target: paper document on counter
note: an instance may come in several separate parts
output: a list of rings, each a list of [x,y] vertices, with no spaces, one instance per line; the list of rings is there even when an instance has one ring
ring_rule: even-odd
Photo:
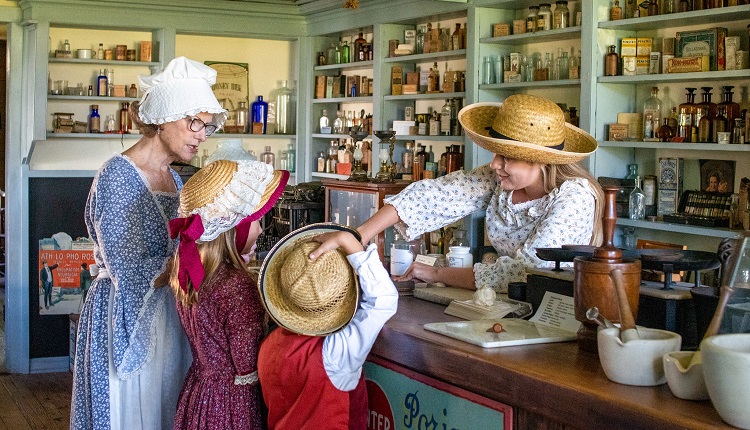
[[[488,348],[530,344],[572,341],[576,339],[576,332],[580,326],[579,322],[575,320],[573,298],[555,293],[546,292],[539,308],[533,317],[529,320],[513,318],[487,319],[470,321],[435,323],[424,324],[425,329],[476,345]],[[494,331],[493,326],[497,323],[501,323],[502,331],[498,333]]]

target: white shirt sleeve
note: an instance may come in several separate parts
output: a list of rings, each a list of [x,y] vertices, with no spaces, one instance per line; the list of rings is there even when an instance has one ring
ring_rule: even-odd
[[[376,244],[370,244],[366,250],[349,255],[348,260],[359,277],[361,293],[360,303],[352,321],[339,332],[326,336],[322,345],[323,362],[327,375],[335,387],[343,391],[350,391],[356,388],[362,371],[362,367],[382,327],[397,310],[398,292],[379,258]]]

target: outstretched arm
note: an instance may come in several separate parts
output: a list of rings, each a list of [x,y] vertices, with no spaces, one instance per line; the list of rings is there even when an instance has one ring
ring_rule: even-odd
[[[395,207],[386,203],[385,205],[359,227],[357,229],[362,238],[362,244],[366,245],[372,239],[387,228],[401,221]]]

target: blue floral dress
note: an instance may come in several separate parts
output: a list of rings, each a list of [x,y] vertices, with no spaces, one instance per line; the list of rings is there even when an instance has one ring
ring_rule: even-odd
[[[505,294],[509,282],[526,281],[526,267],[552,267],[554,263],[539,260],[534,249],[542,247],[559,247],[564,244],[590,244],[594,224],[595,194],[586,180],[581,178],[566,181],[548,194],[538,199],[516,204],[512,203],[512,191],[503,190],[494,171],[487,164],[470,171],[458,171],[434,180],[426,180],[413,183],[398,194],[383,201],[395,207],[403,223],[396,224],[396,228],[411,240],[426,232],[434,231],[477,211],[484,210],[487,237],[500,256],[493,264],[477,263],[473,267],[476,287],[490,286]]]
[[[144,175],[126,156],[117,155],[106,162],[95,176],[85,210],[85,219],[90,236],[95,243],[94,258],[101,271],[92,284],[82,310],[78,329],[71,411],[71,429],[153,429],[172,427],[179,393],[188,367],[192,359],[186,338],[180,325],[171,288],[154,288],[153,282],[165,269],[167,260],[173,252],[177,243],[169,237],[167,221],[176,216],[179,203],[179,193],[152,192]],[[183,186],[180,177],[172,171],[178,191]]]

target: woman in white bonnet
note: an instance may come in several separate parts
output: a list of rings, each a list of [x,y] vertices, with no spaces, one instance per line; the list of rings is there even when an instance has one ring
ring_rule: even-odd
[[[81,313],[77,339],[70,423],[71,429],[149,429],[172,428],[179,392],[192,357],[175,309],[175,301],[171,288],[162,288],[168,281],[176,240],[170,239],[167,222],[177,216],[182,180],[170,166],[173,161],[189,162],[205,139],[223,125],[228,112],[220,106],[211,89],[217,76],[214,70],[198,62],[180,57],[171,61],[163,71],[139,79],[143,97],[131,107],[131,117],[142,133],[140,140],[130,148],[106,161],[95,176],[85,209],[85,221],[90,235],[95,243],[94,256],[100,271],[90,288]]]

